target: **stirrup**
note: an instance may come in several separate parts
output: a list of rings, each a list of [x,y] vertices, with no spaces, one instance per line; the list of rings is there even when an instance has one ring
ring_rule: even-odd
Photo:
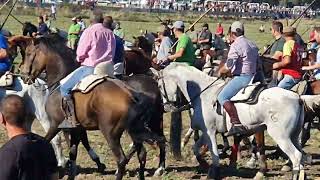
[[[241,136],[247,134],[247,128],[241,124],[232,124],[232,126],[229,131],[224,135],[228,136]]]

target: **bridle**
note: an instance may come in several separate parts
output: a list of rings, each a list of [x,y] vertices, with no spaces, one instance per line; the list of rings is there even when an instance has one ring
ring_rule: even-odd
[[[162,87],[164,92],[160,91],[163,97],[165,98],[166,102],[167,103],[163,103],[163,106],[168,106],[173,109],[173,112],[180,112],[192,108],[192,102],[196,100],[196,99],[200,97],[200,95],[214,85],[217,81],[221,79],[221,76],[219,77],[211,83],[205,88],[200,92],[191,98],[190,99],[189,101],[184,104],[177,107],[174,102],[169,99],[168,94],[166,88],[166,87],[162,70],[158,72],[158,80],[161,80],[162,82]]]

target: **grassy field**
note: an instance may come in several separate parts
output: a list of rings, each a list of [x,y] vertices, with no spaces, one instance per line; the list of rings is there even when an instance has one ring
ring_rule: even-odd
[[[158,163],[158,151],[147,146],[148,157],[147,158],[147,179],[162,179],[166,180],[189,179],[205,179],[206,174],[198,172],[197,167],[198,165],[194,158],[191,147],[192,141],[183,149],[183,160],[177,161],[172,158],[169,147],[167,153],[167,162],[166,160],[167,169],[166,173],[161,177],[156,178],[151,177]],[[77,163],[80,167],[77,179],[114,179],[113,175],[116,168],[116,164],[105,140],[99,131],[89,132],[89,140],[92,146],[100,156],[102,161],[107,165],[107,171],[104,176],[96,172],[95,165],[90,159],[82,145],[80,146]],[[245,21],[246,31],[247,37],[255,42],[261,48],[268,43],[272,43],[272,38],[269,32],[270,21]],[[315,130],[312,133],[312,137],[305,149],[308,153],[312,154],[314,158],[317,158],[312,166],[307,166],[307,171],[308,179],[315,179],[320,176],[320,155],[319,153],[320,135],[319,131]],[[248,169],[243,166],[248,159],[247,152],[242,152],[243,156],[239,163],[238,170],[231,172],[228,166],[228,160],[222,159],[221,162],[223,176],[227,179],[252,179],[257,171],[257,169]],[[132,40],[132,36],[140,34],[140,30],[156,31],[159,24],[155,18],[155,22],[144,22],[122,21],[122,26],[126,34],[126,40]],[[281,167],[284,163],[284,160],[268,160],[268,166],[269,170],[266,179],[290,179],[290,173],[286,173],[280,172]],[[126,167],[129,171],[124,179],[136,179],[136,170],[139,166],[137,158],[135,156]],[[8,21],[4,27],[15,34],[21,34],[21,25],[11,18]],[[66,30],[70,24],[70,18],[59,17],[57,21],[53,21],[53,26]],[[297,30],[301,33],[312,25],[320,25],[320,21],[311,21],[303,20]],[[170,121],[169,114],[166,114],[164,124],[166,137],[169,141],[169,131]],[[127,151],[131,142],[125,133],[122,139],[123,149]],[[16,16],[22,21],[30,21],[35,24],[37,19],[35,16]],[[267,136],[266,142],[268,149],[267,154],[275,146],[274,142]],[[36,120],[33,127],[35,132],[39,133],[43,135],[44,133],[38,122]],[[4,130],[0,127],[0,145],[4,143],[7,139]],[[217,20],[206,18],[211,30],[214,30],[217,22]],[[184,114],[183,118],[184,134],[190,122],[189,118]],[[258,29],[261,24],[265,25],[266,29],[266,33],[259,33]],[[231,21],[221,22],[226,30],[231,23]],[[4,13],[1,14],[0,19],[4,20]],[[303,35],[304,39],[307,39],[308,33]],[[201,22],[196,27],[197,30],[203,22]],[[66,147],[66,143],[62,144]],[[65,153],[67,156],[67,149]]]

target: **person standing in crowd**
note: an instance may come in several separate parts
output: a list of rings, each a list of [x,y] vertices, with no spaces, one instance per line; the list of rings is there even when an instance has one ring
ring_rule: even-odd
[[[51,17],[54,19],[52,20],[56,20],[56,15],[57,9],[55,3],[52,3],[51,6]]]
[[[282,61],[273,64],[273,69],[277,70],[281,70],[281,71],[284,76],[284,78],[279,82],[278,87],[289,90],[300,81],[302,75],[301,73],[301,69],[302,57],[303,49],[295,40],[296,34],[294,28],[289,26],[289,27],[284,28],[283,33],[286,41],[283,48],[283,52]]]
[[[77,20],[77,22],[80,26],[81,30],[80,31],[80,37],[81,35],[86,28],[86,25],[81,16],[78,16],[76,20]]]
[[[316,33],[315,28],[314,26],[311,30],[309,37],[309,42],[311,45],[310,44],[310,49],[317,49],[318,45],[317,41],[316,40]]]
[[[316,61],[315,63],[309,66],[304,66],[303,65],[302,70],[314,70],[314,77],[316,80],[320,80],[320,49],[318,48],[317,50]],[[314,33],[314,38],[317,44],[320,44],[320,27],[315,27],[314,29],[315,35]]]
[[[247,133],[245,127],[241,123],[238,116],[236,107],[234,105],[230,100],[234,96],[243,88],[245,88],[250,82],[256,73],[257,71],[257,65],[259,57],[258,49],[256,45],[244,36],[245,32],[244,26],[240,21],[236,21],[231,25],[230,32],[230,39],[232,43],[227,57],[227,61],[224,66],[219,72],[219,74],[224,74],[228,72],[231,72],[233,76],[232,80],[227,83],[220,92],[217,97],[218,101],[224,108],[229,115],[232,126],[226,136],[239,135]]]
[[[67,42],[68,47],[72,49],[72,50],[76,50],[78,41],[79,41],[79,37],[81,29],[80,25],[77,23],[76,18],[77,17],[73,17],[72,19],[72,23],[69,28],[68,33],[68,44]]]
[[[34,32],[33,35],[34,37],[38,35],[47,35],[49,32],[49,30],[45,22],[44,23],[44,19],[43,16],[39,16],[38,19],[39,27],[38,25],[38,30],[35,34]]]
[[[193,44],[193,46],[196,50],[197,48],[198,39],[198,35],[197,30],[196,32],[194,26],[193,25],[190,29],[189,33],[188,34],[189,38],[190,37]]]
[[[168,30],[166,30],[162,25],[158,30],[158,37],[160,40],[160,45],[157,56],[153,60],[154,63],[156,64],[160,64],[168,59],[165,59],[170,55],[170,51],[173,43],[169,37],[170,33]]]
[[[176,38],[178,38],[178,42],[176,46],[176,49],[175,54],[171,55],[170,55],[166,58],[170,61],[181,62],[187,63],[189,65],[193,66],[196,58],[195,55],[195,51],[193,47],[192,41],[189,36],[188,36],[184,33],[184,29],[185,27],[183,21],[176,21],[173,25],[173,31]]]
[[[223,27],[220,22],[217,24],[217,26],[215,34],[221,36],[222,38],[224,34],[224,30]]]
[[[212,34],[209,29],[209,26],[207,23],[203,24],[202,29],[202,30],[199,34],[198,41],[199,47],[200,45],[200,50],[210,50],[210,49],[212,46]]]
[[[116,35],[115,36],[116,43],[115,48],[115,54],[113,58],[114,70],[114,76],[119,79],[123,79],[122,78],[124,71],[124,55],[125,53],[124,48],[124,44],[122,39]],[[112,31],[113,31],[115,25],[111,16],[108,16],[104,17],[103,25],[108,29]],[[101,62],[100,64],[102,64]]]
[[[51,21],[48,16],[49,15],[45,14],[43,16],[44,22],[47,26],[47,27],[50,31],[51,27]]]
[[[9,95],[1,101],[0,110],[0,123],[6,130],[9,140],[9,141],[0,148],[0,180],[15,180],[22,179],[26,180],[30,179],[37,180],[45,179],[50,180],[58,180],[58,173],[57,162],[54,151],[50,143],[40,136],[32,133],[25,129],[26,125],[26,119],[27,115],[25,103],[21,97],[16,95]]]
[[[91,26],[86,29],[83,33],[79,41],[77,52],[77,61],[82,65],[66,77],[66,81],[62,82],[60,88],[61,94],[63,98],[62,102],[64,107],[65,117],[64,121],[60,124],[59,128],[75,128],[78,124],[76,120],[74,108],[74,103],[71,94],[70,94],[73,87],[82,79],[89,75],[93,74],[95,68],[98,64],[103,62],[112,61],[115,54],[116,41],[113,32],[103,26],[103,15],[102,11],[98,10],[94,10],[92,13],[90,18],[91,22]]]
[[[275,39],[275,41],[272,45],[270,49],[270,52],[266,55],[263,56],[274,59],[278,61],[280,61],[282,60],[283,52],[283,48],[286,40],[284,39],[283,34],[283,25],[281,22],[277,21],[273,21],[272,23],[271,30],[272,35]],[[277,86],[279,77],[281,77],[281,74],[279,74],[279,71],[275,70],[273,72],[272,79],[270,83],[270,87],[273,86]]]
[[[3,35],[1,31],[0,32],[0,76],[1,76],[6,73],[6,72],[10,70],[11,66],[11,63],[9,59],[7,50],[8,48],[7,40],[6,39]]]
[[[115,22],[115,28],[113,32],[114,32],[114,34],[121,38],[123,40],[124,40],[125,34],[123,30],[120,25],[120,22]]]

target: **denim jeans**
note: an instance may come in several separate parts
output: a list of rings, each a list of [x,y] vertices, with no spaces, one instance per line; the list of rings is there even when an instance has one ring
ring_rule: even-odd
[[[294,79],[292,76],[288,75],[284,75],[283,79],[279,82],[278,87],[289,90],[294,86],[301,80],[299,79]]]
[[[94,70],[94,67],[85,66],[81,66],[75,70],[64,79],[62,80],[60,88],[61,95],[64,97],[70,96],[70,93],[73,87],[85,77],[91,74],[93,74]]]
[[[224,103],[228,101],[234,96],[243,88],[244,88],[249,84],[252,79],[254,75],[239,75],[241,76],[236,76],[229,82],[228,83],[222,90],[219,94],[217,98],[219,103],[223,106]]]

